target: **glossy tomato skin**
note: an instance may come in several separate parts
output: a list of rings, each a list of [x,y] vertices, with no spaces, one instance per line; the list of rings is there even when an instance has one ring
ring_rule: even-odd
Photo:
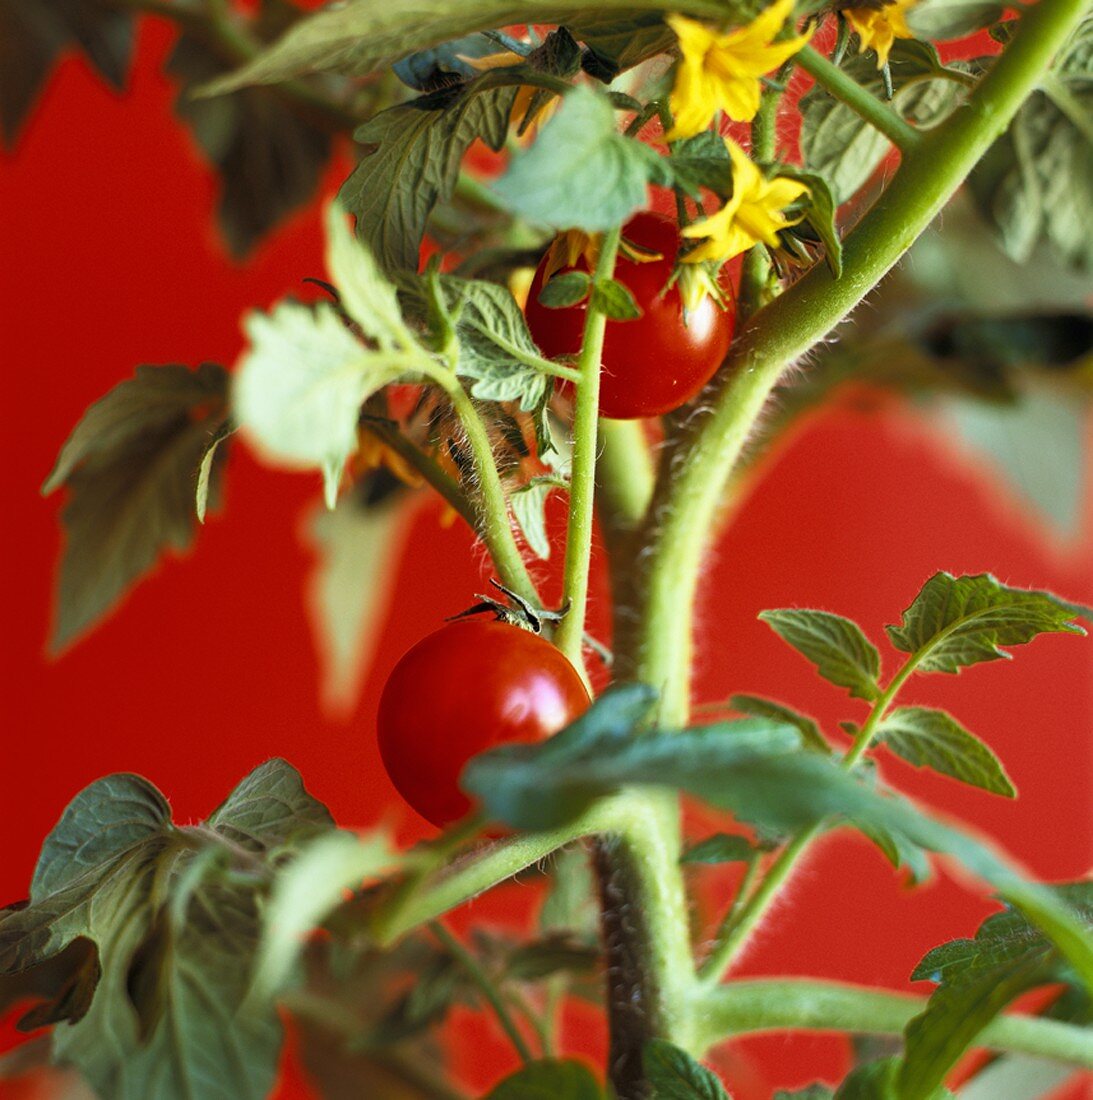
[[[603,416],[619,420],[664,415],[693,398],[713,375],[727,353],[732,338],[734,313],[707,297],[699,307],[685,315],[677,287],[664,291],[672,272],[680,241],[676,225],[670,218],[650,211],[637,214],[623,229],[623,237],[646,250],[662,255],[660,260],[637,262],[620,255],[614,277],[629,288],[643,313],[635,321],[607,321],[601,379],[600,410]],[[552,358],[577,354],[581,343],[588,301],[562,309],[545,307],[537,300],[544,283],[545,257],[534,275],[525,312],[530,332],[545,355]]]
[[[471,801],[459,788],[458,779],[468,759],[502,743],[540,741],[572,722],[589,704],[589,696],[576,670],[562,653],[544,639],[518,627],[497,621],[475,619],[450,623],[417,643],[398,661],[385,686],[379,705],[378,732],[380,753],[389,777],[406,802],[433,824],[442,828],[469,813]]]

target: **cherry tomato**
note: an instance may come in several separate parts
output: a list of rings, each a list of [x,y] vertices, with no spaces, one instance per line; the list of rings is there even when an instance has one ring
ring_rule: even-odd
[[[416,644],[399,660],[384,688],[378,712],[379,747],[384,766],[402,797],[421,815],[440,828],[464,816],[471,809],[471,801],[458,787],[459,776],[470,758],[502,743],[539,741],[555,733],[575,719],[589,704],[588,694],[573,664],[549,642],[519,627],[493,620],[467,620],[448,624]]]
[[[633,321],[607,321],[601,378],[600,413],[609,418],[630,419],[661,415],[681,406],[697,394],[718,368],[728,350],[733,331],[734,313],[707,297],[696,309],[685,314],[677,287],[664,291],[672,272],[680,240],[675,222],[663,215],[645,211],[635,216],[623,229],[623,237],[644,250],[662,255],[661,259],[636,262],[620,254],[614,277],[629,288],[643,314]],[[544,283],[545,258],[540,264],[530,289],[525,315],[531,333],[545,355],[552,358],[576,354],[581,346],[587,301],[562,309],[545,307],[537,300]]]

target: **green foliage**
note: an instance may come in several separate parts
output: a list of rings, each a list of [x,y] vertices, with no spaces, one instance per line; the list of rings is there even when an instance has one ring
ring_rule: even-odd
[[[1066,262],[1084,271],[1093,270],[1093,245],[1087,228],[1093,218],[1093,84],[1093,16],[1087,16],[1006,130],[968,178],[980,210],[996,231],[1003,247],[1018,263],[1027,260],[1038,241],[1046,240]]]
[[[737,712],[754,717],[765,718],[790,724],[796,727],[801,734],[804,747],[824,753],[832,751],[815,720],[799,713],[781,703],[748,694],[734,694],[729,701],[730,707]]]
[[[117,90],[124,86],[133,48],[134,20],[130,13],[99,0],[42,0],[33,4],[20,0],[0,0],[0,139],[8,146],[13,145],[23,123],[59,55],[70,44],[76,44],[101,76]]]
[[[516,156],[493,190],[503,204],[514,213],[534,223],[557,229],[577,228],[592,233],[617,227],[645,203],[651,174],[658,172],[661,159],[648,147],[619,133],[610,100],[588,87],[578,86],[568,93],[554,116],[547,122],[531,147]]]
[[[667,169],[676,188],[695,199],[699,199],[704,188],[723,198],[727,198],[732,192],[732,166],[728,149],[723,138],[709,131],[705,131],[672,144],[667,162]]]
[[[985,920],[973,940],[957,940],[930,951],[912,974],[912,980],[930,980],[939,983],[924,1012],[909,1023],[906,1029],[906,1051],[898,1070],[899,1100],[927,1100],[941,1084],[944,1077],[987,1024],[1018,995],[1034,987],[1055,982],[1073,982],[1074,974],[1055,946],[1020,913],[1008,909]],[[1054,888],[1061,899],[1073,910],[1087,930],[1093,927],[1093,887],[1086,883]]]
[[[1002,18],[1006,5],[990,0],[923,0],[909,11],[907,17],[908,25],[920,39],[940,41],[962,38],[975,32],[994,25]]]
[[[904,614],[901,625],[886,627],[891,642],[897,649],[915,656],[917,671],[956,673],[963,667],[980,662],[1006,658],[1010,656],[1001,646],[1027,643],[1039,634],[1048,632],[1085,633],[1073,621],[1078,615],[1074,609],[1050,594],[1005,586],[987,573],[958,577],[942,572],[931,577]]]
[[[603,313],[609,320],[618,321],[635,320],[643,314],[628,286],[614,279],[601,279],[593,282],[590,300],[590,308]]]
[[[604,1092],[594,1076],[586,1066],[575,1060],[545,1059],[530,1063],[497,1085],[488,1095],[487,1100],[604,1100]]]
[[[204,364],[194,371],[180,365],[138,367],[134,378],[121,383],[89,407],[64,444],[42,491],[47,494],[65,485],[70,495],[61,515],[68,535],[61,567],[51,645],[56,651],[70,643],[113,607],[135,581],[145,574],[165,551],[188,549],[194,533],[193,484],[205,450],[225,419],[228,376],[220,366]],[[219,464],[214,462],[208,472],[208,494],[215,502],[219,494]]]
[[[755,859],[760,852],[769,846],[755,846],[742,835],[719,833],[704,840],[685,851],[680,862],[687,864],[717,864],[731,862],[742,862],[749,863]]]
[[[927,767],[961,781],[1007,797],[1016,797],[1016,791],[997,758],[987,745],[966,730],[951,716],[941,710],[919,707],[904,707],[896,710],[886,716],[876,730],[876,737],[895,753],[915,766]]]
[[[865,183],[890,149],[887,138],[874,129],[848,106],[817,86],[801,99],[802,123],[801,146],[805,169],[825,178],[836,203],[845,202]],[[889,65],[895,94],[892,105],[906,120],[920,127],[929,127],[941,121],[960,101],[962,86],[941,63],[934,48],[927,43],[897,39],[890,53]],[[846,73],[872,93],[883,97],[883,83],[872,54],[850,56],[842,65]]]
[[[529,547],[536,557],[545,560],[550,557],[551,549],[546,527],[545,510],[547,498],[556,489],[565,488],[567,483],[555,477],[540,477],[534,479],[510,494],[509,500],[512,511]]]
[[[887,1058],[882,1060],[865,1063],[852,1071],[835,1092],[833,1100],[904,1100],[899,1088],[897,1078],[899,1063],[896,1058]],[[942,1087],[931,1091],[923,1100],[953,1100],[953,1094]]]
[[[803,172],[791,167],[779,166],[778,174],[804,182],[809,188],[808,195],[802,200],[804,220],[784,232],[783,239],[789,242],[813,237],[823,245],[825,259],[835,278],[840,278],[842,271],[842,245],[837,223],[837,205],[826,179],[814,173]]]
[[[26,907],[0,912],[0,1003],[13,986],[25,988],[28,969],[47,967],[54,999],[47,1011],[36,1010],[27,1023],[71,1021],[51,1034],[54,1059],[75,1066],[100,1093],[126,1100],[189,1098],[195,1081],[209,1100],[265,1096],[273,1082],[281,1030],[272,1004],[247,1001],[252,956],[260,934],[260,899],[276,866],[299,844],[333,826],[327,811],[305,791],[297,772],[276,759],[251,773],[202,826],[174,826],[164,797],[147,781],[132,775],[112,775],[91,785],[72,802],[43,846]],[[56,973],[62,961],[70,972]]]
[[[820,675],[832,683],[847,689],[852,697],[873,700],[881,693],[877,681],[880,665],[879,654],[857,625],[848,619],[826,612],[814,610],[781,609],[762,612],[759,617],[790,645],[815,664]]]
[[[588,296],[592,283],[592,277],[585,271],[570,271],[554,275],[543,287],[538,296],[539,303],[550,308],[567,308],[577,304]]]
[[[666,1040],[653,1038],[646,1043],[643,1052],[643,1067],[656,1100],[729,1100],[728,1095],[717,1076],[694,1059],[685,1051]]]

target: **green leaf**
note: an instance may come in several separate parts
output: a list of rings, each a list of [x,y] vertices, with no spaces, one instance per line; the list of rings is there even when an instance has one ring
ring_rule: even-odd
[[[973,940],[957,940],[928,952],[912,975],[912,980],[929,979],[940,983],[922,1013],[909,1022],[905,1031],[906,1049],[898,1075],[900,1100],[926,1100],[940,1086],[945,1076],[988,1023],[1018,995],[1036,986],[1073,979],[1072,973],[1055,946],[1019,912],[1007,910],[986,919]],[[1060,899],[1071,908],[1087,930],[1093,929],[1093,884],[1083,883],[1054,888]]]
[[[519,23],[565,23],[578,16],[599,17],[616,10],[622,19],[631,19],[638,10],[662,11],[674,9],[662,0],[532,0],[464,0],[456,6],[448,0],[391,0],[379,6],[372,0],[351,0],[306,17],[282,38],[235,73],[205,89],[206,94],[218,94],[254,83],[274,83],[312,71],[333,71],[363,76],[386,62],[472,33]],[[720,0],[691,0],[684,6],[695,17],[724,18],[727,6]]]
[[[837,205],[825,178],[814,173],[802,172],[791,167],[781,166],[778,174],[804,182],[809,188],[804,215],[804,224],[810,227],[824,246],[825,258],[835,278],[842,277],[842,246],[837,225]],[[787,231],[793,233],[792,227]]]
[[[1039,240],[1046,240],[1063,260],[1084,272],[1093,269],[1093,243],[1087,229],[1093,217],[1093,82],[1088,79],[1093,58],[1093,16],[1087,15],[1005,131],[986,154],[968,179],[981,213],[994,228],[1005,251],[1018,262],[1025,263]]]
[[[910,654],[921,654],[917,664],[917,671],[956,673],[963,667],[980,662],[1007,658],[1011,655],[1000,646],[1027,643],[1041,633],[1056,632],[1084,634],[1083,629],[1072,623],[1078,612],[1051,594],[1005,586],[988,574],[957,576],[942,572],[930,578],[903,616],[901,625],[885,627],[891,641],[897,649]]]
[[[487,1096],[485,1100],[604,1100],[604,1091],[589,1069],[582,1063],[572,1060],[545,1059],[529,1063],[497,1085]]]
[[[667,1040],[655,1038],[646,1042],[643,1051],[643,1063],[644,1071],[657,1100],[730,1100],[719,1078],[684,1051]]]
[[[509,503],[526,542],[537,558],[546,560],[550,558],[551,548],[546,528],[545,509],[547,499],[552,491],[565,486],[555,477],[543,477],[534,479],[509,495]]]
[[[219,366],[204,364],[196,370],[177,365],[138,367],[134,378],[121,383],[89,407],[65,443],[42,490],[48,494],[65,484],[71,495],[61,515],[67,532],[51,643],[53,650],[62,649],[113,607],[135,581],[150,569],[165,550],[185,551],[192,541],[195,519],[192,505],[194,480],[211,433],[223,418],[229,375]],[[217,493],[219,480],[212,471],[211,492]]]
[[[987,745],[963,728],[957,721],[944,711],[920,707],[903,707],[886,716],[876,731],[876,738],[899,756],[915,766],[928,768],[961,781],[1007,797],[1016,797],[1016,791],[997,758]]]
[[[589,9],[589,13],[567,20],[568,29],[589,48],[592,57],[584,60],[583,67],[593,75],[608,83],[617,75],[660,53],[670,52],[676,45],[676,36],[664,21],[661,12],[635,12],[629,15],[616,14],[609,12],[594,15],[595,7]]]
[[[993,25],[1001,19],[1005,10],[1005,5],[991,0],[922,0],[907,13],[907,24],[918,38],[933,41],[943,41],[961,38]]]
[[[813,1084],[801,1089],[792,1091],[779,1090],[774,1095],[774,1100],[833,1100],[833,1090],[827,1086],[820,1084]]]
[[[638,319],[642,315],[642,311],[629,288],[615,279],[600,279],[593,282],[590,303],[590,308],[603,313],[608,319],[616,321],[626,321]]]
[[[333,148],[329,131],[311,122],[271,89],[246,89],[229,98],[210,100],[193,96],[195,88],[231,70],[222,53],[204,35],[183,33],[166,64],[166,71],[179,82],[175,111],[190,129],[198,146],[216,169],[221,184],[216,217],[231,256],[242,259],[288,215],[314,198]],[[289,5],[265,2],[255,31],[265,38],[297,14]]]
[[[755,859],[761,850],[744,837],[736,834],[719,833],[707,838],[685,851],[680,860],[683,864],[716,864],[732,862],[742,862],[749,863]]]
[[[413,370],[422,353],[375,349],[362,344],[346,326],[338,310],[326,302],[310,307],[287,301],[276,306],[269,314],[251,313],[243,324],[250,343],[241,359],[234,381],[233,412],[240,427],[270,458],[297,468],[319,468],[323,472],[327,505],[333,509],[345,462],[356,450],[360,406],[369,395]]]
[[[562,972],[577,973],[587,973],[595,970],[600,958],[599,947],[575,939],[570,933],[557,933],[544,939],[522,944],[515,948],[505,960],[504,977],[513,981],[536,982]]]
[[[390,836],[381,830],[361,837],[348,832],[335,831],[321,834],[303,846],[289,867],[277,877],[264,913],[261,940],[257,951],[250,998],[257,1002],[270,1000],[285,985],[303,950],[306,935],[342,902],[346,892],[361,889],[365,881],[396,866]]]
[[[305,535],[317,558],[308,586],[310,620],[320,660],[321,692],[325,703],[339,713],[351,713],[357,701],[360,686],[375,646],[377,632],[393,598],[392,578],[403,549],[415,511],[414,502],[402,494],[372,502],[357,488],[340,499],[335,510],[317,509],[310,522]]]
[[[827,182],[835,202],[840,205],[857,192],[883,160],[890,148],[889,141],[844,104],[817,85],[801,99],[802,122],[801,148],[806,170],[822,176]],[[895,95],[891,105],[906,120],[919,127],[936,125],[958,105],[963,91],[960,84],[941,75],[946,71],[932,45],[912,40],[896,40],[890,53],[889,63]],[[849,57],[842,66],[847,75],[881,98],[884,94],[882,78],[876,67],[875,57],[870,53]]]
[[[692,137],[673,143],[666,163],[674,185],[696,200],[700,198],[702,190],[706,189],[723,198],[728,197],[732,191],[732,164],[725,141],[720,135],[705,131]]]
[[[901,1100],[901,1095],[898,1091],[897,1084],[898,1058],[887,1058],[882,1060],[867,1063],[856,1068],[842,1083],[834,1095],[834,1100]],[[932,1091],[925,1100],[953,1100],[953,1094],[943,1087]]]
[[[339,201],[357,218],[357,232],[386,271],[417,271],[420,245],[429,215],[437,203],[451,198],[466,149],[478,138],[495,151],[504,144],[517,91],[511,82],[506,84],[496,70],[452,91],[439,92],[380,113],[356,130],[355,139],[367,152],[339,191]]]
[[[630,215],[646,203],[652,159],[661,160],[649,148],[617,132],[614,110],[606,97],[580,85],[566,95],[554,116],[545,124],[532,146],[514,157],[506,173],[495,184],[492,191],[508,209],[534,223],[558,229],[578,228],[590,233],[606,230],[625,222]]]
[[[566,308],[578,304],[588,295],[592,282],[591,276],[587,272],[573,271],[555,275],[545,285],[540,292],[538,298],[539,303],[549,308]]]
[[[60,958],[82,939],[96,946],[102,975],[90,1001],[86,953],[74,952],[72,981],[79,994],[52,1017],[71,1021],[52,1033],[53,1060],[76,1067],[98,1093],[124,1100],[191,1100],[197,1081],[208,1100],[260,1100],[273,1085],[282,1033],[273,1004],[245,1005],[253,953],[258,939],[260,897],[277,862],[290,853],[289,845],[332,827],[328,812],[304,791],[297,773],[282,761],[272,761],[250,775],[203,826],[174,826],[164,797],[147,781],[132,775],[112,775],[89,786],[72,802],[44,844],[26,907],[0,913],[0,994],[31,967]]]
[[[221,468],[225,459],[225,453],[219,446],[238,430],[231,420],[225,418],[209,439],[199,465],[194,496],[194,508],[196,517],[201,524],[205,523],[214,480],[214,472]],[[215,482],[219,486],[219,476]]]
[[[815,664],[820,675],[832,683],[847,689],[851,696],[868,700],[876,699],[880,693],[877,681],[880,665],[879,653],[855,623],[838,615],[822,611],[802,609],[765,610],[758,616],[790,645]]]
[[[927,854],[922,847],[907,838],[902,832],[896,831],[892,832],[883,827],[855,822],[856,826],[862,834],[874,843],[894,869],[906,871],[912,884],[922,884],[931,880],[932,870]]]
[[[791,724],[799,730],[805,747],[827,754],[832,751],[815,720],[799,713],[780,703],[757,696],[745,694],[734,694],[729,701],[729,706],[737,712],[754,717],[767,718]]]

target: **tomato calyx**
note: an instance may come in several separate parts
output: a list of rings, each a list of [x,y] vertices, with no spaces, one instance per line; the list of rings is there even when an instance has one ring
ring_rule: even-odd
[[[502,595],[502,600],[489,595],[475,593],[477,603],[449,618],[447,622],[461,621],[481,614],[492,614],[496,621],[519,627],[536,635],[542,635],[544,622],[554,623],[563,618],[568,609],[568,602],[556,611],[536,607],[527,600],[492,577],[488,583]]]

